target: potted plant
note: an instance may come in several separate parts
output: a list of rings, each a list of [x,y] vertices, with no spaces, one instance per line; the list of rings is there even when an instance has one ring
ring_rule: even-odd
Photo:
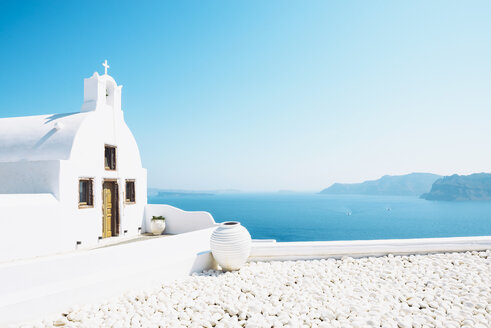
[[[161,216],[152,216],[151,222],[150,225],[150,229],[153,235],[161,235],[162,233],[165,229],[165,217]]]

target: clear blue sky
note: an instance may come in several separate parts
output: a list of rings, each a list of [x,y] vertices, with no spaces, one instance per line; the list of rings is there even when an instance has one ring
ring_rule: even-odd
[[[491,1],[189,1],[160,2],[133,1],[1,1],[0,6],[0,117],[17,116],[79,111],[83,97],[83,80],[95,71],[103,72],[102,61],[108,59],[110,73],[123,88],[123,108],[127,122],[139,143],[144,166],[148,168],[149,186],[180,189],[303,190],[319,190],[335,182],[355,182],[379,177],[385,174],[402,174],[416,171],[446,174],[491,171]]]

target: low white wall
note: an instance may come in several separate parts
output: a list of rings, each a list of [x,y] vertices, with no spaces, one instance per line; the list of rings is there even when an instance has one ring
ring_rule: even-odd
[[[428,238],[416,239],[372,240],[313,242],[266,242],[262,241],[254,242],[250,253],[249,261],[293,260],[302,260],[328,258],[340,258],[344,256],[356,257],[373,256],[381,256],[391,254],[395,255],[424,254],[442,252],[470,251],[491,249],[491,236],[481,236],[479,237]]]
[[[145,208],[145,226],[144,228],[145,232],[149,232],[150,221],[153,216],[161,216],[165,217],[166,226],[165,231],[166,234],[178,234],[212,227],[217,226],[211,214],[203,211],[184,211],[178,208],[169,205],[153,204],[148,204]]]
[[[169,281],[185,277],[191,273],[217,267],[209,251],[209,241],[213,228],[172,236],[168,236],[92,250],[75,252],[68,254],[2,264],[0,266],[0,326],[13,322],[19,322],[44,317],[49,314],[62,311],[69,305],[95,302],[102,299],[117,296],[126,291],[153,285],[158,282]]]
[[[52,194],[0,194],[0,263],[13,260],[51,254],[75,248],[75,240],[72,245],[68,243],[64,230],[65,226],[65,222],[62,209],[58,201]]]

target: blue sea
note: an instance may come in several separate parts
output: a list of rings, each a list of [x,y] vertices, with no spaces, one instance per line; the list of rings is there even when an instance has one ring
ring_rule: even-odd
[[[238,221],[248,229],[254,239],[275,239],[279,241],[309,241],[354,240],[469,236],[491,235],[491,202],[436,202],[423,200],[416,197],[350,195],[332,195],[301,193],[272,193],[254,194],[239,193],[235,194],[193,195],[149,197],[149,203],[168,204],[189,211],[201,210],[210,212],[217,222],[233,220]]]

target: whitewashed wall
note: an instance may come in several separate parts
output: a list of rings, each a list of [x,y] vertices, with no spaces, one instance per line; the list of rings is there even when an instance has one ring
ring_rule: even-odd
[[[46,161],[32,161],[10,162],[0,162],[0,194],[41,193],[52,193],[57,199],[59,195],[60,161],[56,160],[48,160]]]
[[[0,326],[13,322],[27,321],[62,311],[68,306],[93,302],[120,295],[126,291],[153,286],[157,283],[183,278],[194,272],[215,268],[217,267],[209,251],[209,240],[214,228],[211,228],[173,236],[164,236],[142,241],[97,249],[41,258],[36,260],[21,261],[12,263],[0,264]]]
[[[184,211],[178,208],[169,205],[153,204],[148,204],[145,208],[145,231],[149,231],[150,221],[153,216],[161,216],[165,217],[166,226],[165,231],[166,234],[179,234],[196,230],[204,229],[217,226],[211,214],[203,211]]]
[[[66,238],[62,235],[56,236],[52,233],[63,229],[63,217],[59,203],[52,194],[23,194],[17,195],[0,195],[0,262],[10,261],[11,260],[55,253],[68,247]],[[43,232],[48,230],[48,234]]]

